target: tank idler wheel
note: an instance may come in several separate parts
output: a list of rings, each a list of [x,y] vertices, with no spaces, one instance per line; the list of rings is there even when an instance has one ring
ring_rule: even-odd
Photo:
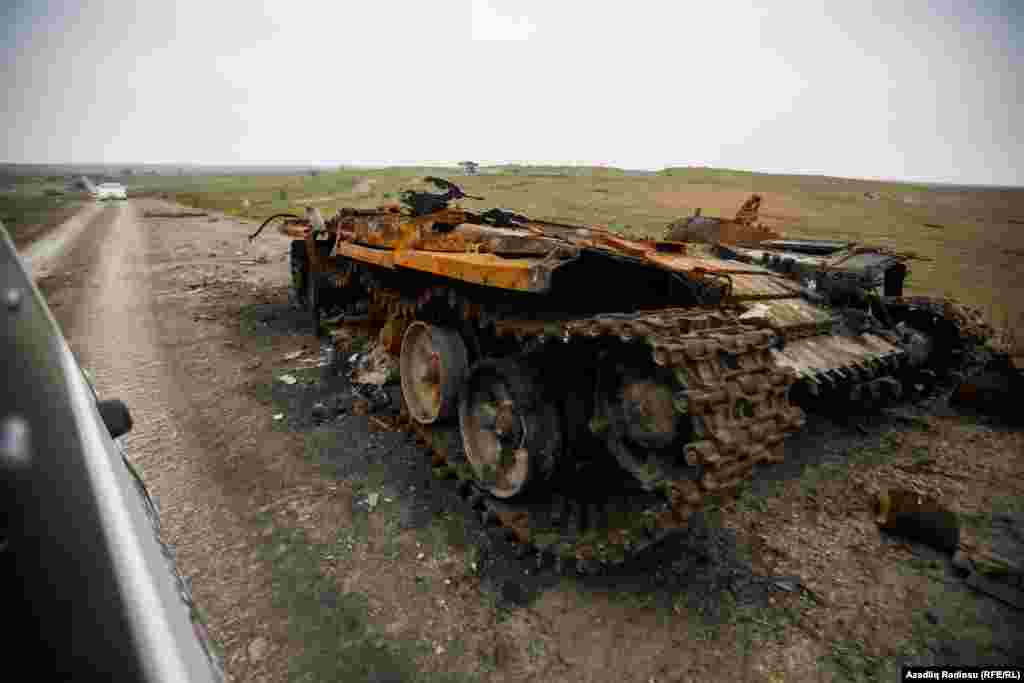
[[[498,498],[511,498],[550,478],[563,445],[560,415],[551,402],[543,397],[539,380],[533,370],[516,360],[502,359],[478,363],[473,369],[460,397],[459,410],[460,430],[466,455],[481,486]]]
[[[399,364],[402,393],[412,418],[422,424],[431,424],[454,416],[458,405],[458,396],[469,373],[466,348],[460,336],[456,331],[417,321],[409,325],[402,339]]]

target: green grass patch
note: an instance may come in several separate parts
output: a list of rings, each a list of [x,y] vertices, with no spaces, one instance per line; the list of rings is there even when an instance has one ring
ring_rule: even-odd
[[[736,644],[740,654],[744,656],[751,654],[757,643],[772,642],[782,643],[788,635],[790,627],[798,622],[801,607],[810,606],[803,602],[800,607],[781,607],[746,605],[739,605],[733,593],[727,590],[719,591],[714,608],[689,606],[686,595],[678,595],[672,602],[672,612],[677,615],[686,614],[689,637],[698,642],[720,641],[727,626],[734,625],[736,632]]]
[[[272,175],[217,175],[153,176],[139,177],[129,190],[133,194],[165,195],[185,205],[261,220],[277,212],[292,212],[301,215],[305,205],[312,204],[331,214],[333,197],[338,196],[338,203],[344,203],[356,180],[367,174],[351,169],[342,169],[312,174]]]
[[[546,643],[540,639],[534,638],[529,641],[526,648],[528,657],[533,660],[537,660],[543,658],[547,651]]]
[[[0,220],[17,246],[25,244],[52,227],[58,225],[79,210],[84,203],[92,200],[87,194],[79,192],[65,192],[62,183],[44,178],[21,178],[7,191],[0,191]]]
[[[417,659],[427,653],[423,643],[390,638],[368,619],[368,598],[360,593],[339,591],[334,580],[320,571],[321,559],[335,549],[310,542],[301,530],[274,527],[273,532],[260,550],[260,558],[272,568],[273,604],[288,613],[289,639],[303,647],[301,653],[289,662],[290,679],[294,681],[329,681],[382,680],[432,683],[446,681],[470,681],[473,677],[453,673],[427,674],[419,670]]]
[[[997,653],[994,627],[980,618],[983,597],[977,595],[965,586],[958,583],[952,584],[946,579],[943,561],[915,557],[900,566],[901,571],[917,574],[927,578],[927,608],[937,616],[936,624],[928,620],[923,609],[912,616],[912,635],[899,645],[892,657],[867,656],[862,643],[850,640],[833,643],[831,651],[824,659],[824,664],[836,674],[836,680],[847,682],[896,680],[898,662],[900,658],[917,656],[924,652],[928,643],[951,642],[972,643],[981,657],[989,657]]]
[[[746,481],[741,486],[736,499],[737,509],[741,511],[763,513],[768,511],[768,501],[781,495],[784,485],[783,481],[773,481],[766,483],[760,493],[756,492],[751,482]]]
[[[849,463],[822,463],[824,464],[808,466],[804,468],[800,481],[800,486],[803,496],[816,495],[827,481],[836,480],[844,477],[849,468]]]
[[[365,335],[360,335],[353,338],[352,339],[349,344],[349,351],[353,353],[360,353],[364,352],[369,348],[371,341],[369,337]]]
[[[447,650],[450,656],[454,658],[462,657],[467,651],[467,647],[465,641],[457,637],[449,641],[447,646]]]
[[[608,595],[612,602],[632,609],[647,610],[654,609],[658,603],[658,599],[656,594],[652,592],[641,592],[623,589],[625,590],[612,591]],[[585,593],[588,589],[581,587],[576,589]]]
[[[1019,515],[1024,514],[1024,499],[1010,496],[1001,496],[993,499],[990,510],[973,513],[962,513],[958,516],[962,524],[971,529],[973,533],[985,542],[991,542],[993,521],[994,516],[1001,514]]]
[[[304,436],[304,457],[309,461],[315,464],[322,464],[326,463],[328,454],[335,443],[336,437],[332,431],[324,429],[315,429]]]
[[[780,608],[768,607],[745,606],[736,608],[732,616],[732,621],[736,624],[738,645],[744,656],[751,654],[758,643],[770,642],[783,643],[791,627],[798,621],[798,613],[796,609],[786,607]]]
[[[918,574],[937,582],[942,582],[945,572],[945,567],[943,562],[937,559],[932,559],[917,557],[916,556],[911,558],[905,563],[898,565],[900,572]]]
[[[853,448],[846,451],[844,459],[838,462],[828,462],[805,467],[801,476],[800,484],[803,495],[816,495],[825,482],[844,478],[848,475],[850,467],[855,465],[871,467],[877,466],[890,462],[899,447],[899,438],[895,432],[884,433],[877,445]]]
[[[444,559],[448,557],[450,550],[462,551],[468,547],[467,534],[464,519],[458,514],[447,512],[434,519],[429,526],[424,527],[417,532],[417,538],[423,548],[433,559]]]
[[[962,585],[951,587],[940,581],[932,581],[929,585],[929,607],[938,617],[938,622],[933,624],[922,613],[914,615],[913,637],[904,647],[909,651],[921,651],[927,642],[968,642],[973,644],[981,657],[987,657],[996,653],[996,637],[992,625],[980,619],[980,612],[984,598]]]
[[[367,598],[357,593],[339,594],[333,581],[320,572],[320,548],[307,540],[301,531],[275,529],[268,544],[261,551],[262,559],[273,567],[273,602],[289,614],[289,635],[293,641],[304,646],[300,655],[290,662],[290,675],[293,680],[313,681],[364,680],[373,677],[389,676],[396,680],[417,680],[416,653],[410,644],[388,639],[379,634],[367,620]]]
[[[930,450],[926,447],[922,446],[916,446],[911,451],[911,457],[913,465],[918,466],[923,466],[931,463],[933,459],[930,454]]]
[[[824,658],[824,665],[835,674],[835,680],[852,683],[871,683],[884,680],[896,680],[896,667],[895,663],[880,657],[871,656],[866,653],[863,643],[855,640],[844,640],[831,643],[830,651]]]

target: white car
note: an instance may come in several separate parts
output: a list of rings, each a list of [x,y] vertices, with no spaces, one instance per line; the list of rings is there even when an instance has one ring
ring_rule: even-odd
[[[122,184],[114,182],[108,182],[97,185],[94,191],[94,195],[97,200],[114,199],[127,199],[127,194],[126,189]]]

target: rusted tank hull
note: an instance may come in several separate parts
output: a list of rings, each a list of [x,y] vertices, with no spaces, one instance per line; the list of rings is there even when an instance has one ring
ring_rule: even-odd
[[[451,207],[410,214],[392,206],[375,210],[344,209],[315,231],[295,220],[283,229],[307,246],[309,269],[326,290],[311,298],[335,318],[369,320],[384,328],[381,344],[402,356],[402,387],[416,402],[409,421],[434,454],[438,472],[455,477],[487,521],[501,524],[525,547],[587,570],[622,559],[687,523],[689,515],[716,500],[734,495],[755,467],[781,461],[785,438],[804,424],[799,405],[840,404],[870,408],[926,388],[940,373],[959,369],[988,332],[982,323],[953,305],[871,293],[905,272],[904,256],[850,245],[773,244],[762,231],[755,246],[719,245],[713,255],[673,241],[630,241],[601,228],[535,221],[499,209],[482,215]],[[756,231],[756,206],[745,206],[732,224]]]

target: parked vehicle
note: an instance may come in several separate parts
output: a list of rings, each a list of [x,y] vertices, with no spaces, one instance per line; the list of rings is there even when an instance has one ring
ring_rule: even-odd
[[[127,199],[127,190],[123,184],[114,182],[106,182],[98,185],[93,191],[93,195],[97,200],[118,199]]]

